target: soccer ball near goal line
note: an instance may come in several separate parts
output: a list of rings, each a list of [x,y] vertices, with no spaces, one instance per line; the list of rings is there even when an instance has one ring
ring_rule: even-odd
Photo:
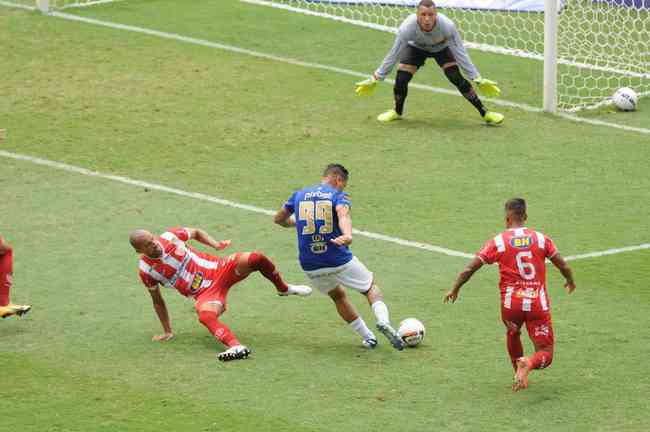
[[[406,345],[410,347],[414,347],[420,344],[424,338],[426,331],[424,326],[418,319],[414,318],[408,318],[399,323],[398,333],[400,337]]]
[[[637,104],[637,95],[635,91],[628,87],[624,87],[617,90],[614,94],[612,98],[613,103],[619,110],[624,111],[635,111]]]

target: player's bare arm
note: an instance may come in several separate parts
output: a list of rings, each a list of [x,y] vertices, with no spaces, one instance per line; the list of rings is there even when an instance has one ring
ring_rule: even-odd
[[[158,317],[163,328],[164,333],[160,335],[154,335],[152,338],[153,341],[168,341],[174,337],[168,311],[164,300],[160,291],[159,286],[154,287],[156,288],[149,289],[153,304],[154,309]]]
[[[569,294],[573,293],[576,287],[573,277],[572,270],[567,264],[563,257],[558,253],[557,253],[552,257],[550,259],[553,264],[561,273],[565,279],[565,287]]]
[[[283,227],[288,228],[295,226],[295,219],[291,218],[291,213],[285,208],[283,207],[277,211],[274,217],[274,223]]]
[[[462,286],[468,281],[469,281],[473,274],[483,266],[483,262],[479,257],[474,257],[472,260],[458,276],[451,291],[446,294],[444,298],[444,304],[449,302],[453,303],[457,300],[459,292]]]
[[[0,255],[1,255],[9,251],[10,247],[10,246],[2,236],[0,236]]]
[[[331,242],[339,246],[348,245],[352,243],[352,221],[350,213],[350,206],[340,204],[336,206],[336,210],[338,218],[339,223],[339,227],[342,233],[342,235],[338,237],[331,240]]]
[[[222,250],[226,248],[231,244],[230,240],[217,241],[211,237],[208,233],[200,229],[194,228],[185,228],[188,232],[189,238],[197,241],[205,245],[213,248],[217,250]]]

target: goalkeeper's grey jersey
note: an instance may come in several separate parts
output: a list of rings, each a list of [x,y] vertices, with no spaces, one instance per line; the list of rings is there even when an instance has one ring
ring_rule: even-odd
[[[413,14],[406,18],[400,26],[393,46],[375,73],[379,79],[383,79],[391,72],[395,64],[399,61],[402,50],[409,45],[433,54],[449,47],[461,69],[470,80],[479,77],[479,72],[472,62],[464,47],[460,36],[453,21],[441,13],[438,13],[436,24],[431,32],[424,32],[417,23],[417,16]]]

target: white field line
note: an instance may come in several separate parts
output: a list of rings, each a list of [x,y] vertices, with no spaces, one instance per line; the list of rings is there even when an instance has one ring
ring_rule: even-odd
[[[637,132],[643,134],[650,135],[650,129],[646,128],[636,127],[623,125],[615,123],[607,122],[601,120],[586,118],[574,115],[567,113],[563,113],[559,112],[561,113],[556,113],[557,116],[576,122],[589,124],[597,126],[603,126],[623,130],[630,132]]]
[[[246,211],[271,216],[275,215],[275,211],[236,202],[217,197],[195,192],[190,192],[154,183],[132,179],[127,177],[103,173],[59,162],[0,150],[0,156],[16,160],[24,161],[64,171],[113,181],[133,186],[174,194],[180,196],[209,202],[227,207],[235,208]],[[451,256],[470,258],[474,255],[424,243],[405,240],[378,233],[355,229],[352,231],[357,235],[415,248],[439,253]]]
[[[0,150],[0,157],[23,161],[64,171],[97,178],[105,179],[128,185],[155,190],[233,208],[270,216],[274,215],[275,211],[251,205],[244,204],[205,194],[194,192],[190,192],[150,182],[132,179],[127,177],[103,173],[63,163],[16,153]],[[360,236],[422,250],[439,253],[450,256],[466,258],[473,258],[473,254],[467,253],[425,243],[401,239],[383,234],[354,229],[353,233]],[[570,256],[566,257],[567,260],[575,260],[609,255],[645,249],[650,249],[650,244],[637,245]]]
[[[242,2],[285,10],[297,13],[325,18],[350,24],[395,34],[397,31],[397,27],[371,23],[360,20],[343,17],[324,12],[310,11],[312,10],[277,3],[267,0],[239,0]],[[467,47],[483,51],[544,61],[544,55],[519,49],[501,47],[488,44],[472,42],[466,42],[463,44]],[[562,58],[559,58],[557,63],[574,67],[613,73],[644,79],[650,79],[650,73],[635,72],[623,69],[594,65],[590,63],[580,62]]]
[[[124,1],[122,0],[95,0],[82,3],[78,3],[66,4],[60,7],[60,9],[76,8],[80,8],[109,3],[113,3],[119,1]],[[33,0],[33,6],[26,5],[4,1],[0,1],[0,5],[9,7],[13,7],[25,9],[30,10],[39,10],[35,5],[37,0]],[[51,4],[56,8],[56,0]]]
[[[51,12],[49,15],[69,20],[75,21],[143,34],[228,51],[251,56],[309,68],[324,70],[356,77],[367,78],[369,74],[338,67],[303,61],[255,51],[215,42],[139,27],[110,22],[58,12]],[[650,129],[622,125],[603,121],[584,118],[564,113],[558,113],[559,117],[572,121],[613,128],[650,135]],[[496,105],[519,109],[528,112],[538,113],[544,111],[540,108],[528,105],[500,99],[484,98],[482,99]],[[445,94],[457,97],[463,97],[454,90],[413,83],[409,86],[434,93]],[[0,0],[0,5],[13,6],[17,5]],[[33,10],[36,8],[19,6],[24,8]],[[394,80],[385,80],[392,84]]]
[[[34,6],[31,6],[20,4],[3,1],[0,1],[0,6],[10,7],[24,9],[33,11],[38,9]],[[34,3],[35,5],[35,0]]]
[[[322,69],[344,74],[365,78],[367,74],[336,67],[301,61],[222,44],[149,29],[108,22],[61,13],[54,12],[51,15],[67,19],[155,36],[229,51],[310,68]],[[223,205],[269,215],[275,214],[273,211],[234,202],[198,193],[189,192],[124,177],[99,173],[82,168],[37,158],[0,151],[0,156],[27,161],[85,175],[100,177],[124,183],[148,188],[211,202]],[[355,230],[355,233],[367,237],[391,242],[405,246],[441,253],[452,256],[471,258],[471,254],[424,243],[410,241],[371,232]],[[568,114],[560,113],[560,117],[574,121],[638,132],[650,135],[650,129],[630,127],[598,120],[588,119]],[[566,257],[569,260],[582,259],[650,248],[648,244],[618,248]],[[541,109],[527,105],[507,101],[488,99],[493,103],[516,108],[531,112],[541,112]],[[413,87],[433,92],[459,96],[455,91],[418,84],[411,84]],[[0,5],[36,10],[32,7],[5,2],[0,0]]]
[[[285,63],[308,68],[324,70],[356,77],[367,78],[369,74],[338,67],[309,62],[255,51],[230,45],[150,29],[134,26],[110,22],[58,12],[53,12],[49,15],[61,18],[116,29],[139,33],[161,38],[174,40],[187,43],[209,47],[251,56]],[[633,127],[597,120],[587,119],[567,114],[559,114],[561,118],[579,122],[608,127],[650,135],[650,129]],[[482,99],[496,105],[520,109],[524,111],[537,113],[542,112],[541,108],[505,100],[488,98]],[[457,91],[420,84],[411,84],[412,87],[432,92],[462,97]],[[385,81],[389,83],[395,83],[391,80]]]
[[[636,251],[646,249],[650,249],[650,244],[646,243],[638,245],[618,248],[609,249],[607,250],[588,253],[569,256],[565,257],[567,261],[583,259],[597,257],[599,257],[627,252]]]
[[[91,0],[93,1],[88,1],[84,3],[78,3],[80,2],[70,4],[66,4],[61,7],[61,9],[76,8],[81,8],[98,5],[109,3],[113,3],[119,1],[123,1],[121,0]]]

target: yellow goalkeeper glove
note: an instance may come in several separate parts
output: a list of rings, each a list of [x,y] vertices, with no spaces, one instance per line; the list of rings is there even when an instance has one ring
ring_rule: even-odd
[[[501,91],[496,82],[486,79],[480,77],[476,77],[473,81],[478,87],[481,92],[485,95],[489,97],[495,97],[499,96]]]
[[[377,84],[377,80],[373,75],[365,80],[356,83],[355,86],[356,86],[355,91],[357,95],[362,96],[370,96],[373,94]]]

